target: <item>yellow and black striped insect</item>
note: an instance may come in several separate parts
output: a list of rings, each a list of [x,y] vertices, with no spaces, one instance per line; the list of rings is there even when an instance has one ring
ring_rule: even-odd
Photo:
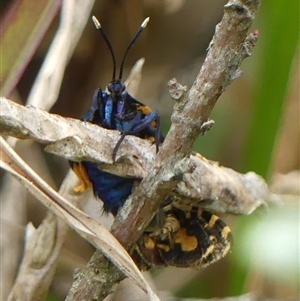
[[[223,258],[229,251],[232,245],[232,237],[230,229],[218,216],[196,206],[186,206],[170,197],[163,204],[159,213],[158,220],[163,220],[158,227],[151,225],[146,230],[135,245],[132,251],[132,256],[140,268],[144,270],[148,270],[154,267],[158,268],[168,266],[202,268],[207,266]]]

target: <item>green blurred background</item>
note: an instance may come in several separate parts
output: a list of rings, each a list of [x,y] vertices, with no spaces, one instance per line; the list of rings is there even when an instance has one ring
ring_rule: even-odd
[[[252,30],[259,29],[259,39],[252,56],[242,63],[243,74],[227,89],[218,102],[211,117],[216,122],[211,131],[197,140],[194,149],[209,159],[217,161],[240,172],[254,171],[270,181],[276,173],[286,173],[299,168],[299,0],[263,0]],[[158,109],[163,117],[163,131],[167,134],[173,103],[167,91],[166,82],[175,76],[181,83],[190,87],[201,66],[216,25],[222,19],[224,1],[194,1],[131,0],[127,1],[96,1],[92,14],[98,17],[113,46],[119,63],[129,41],[144,18],[150,16],[150,23],[128,56],[124,74],[125,79],[136,59],[146,57],[141,86],[137,98],[152,107]],[[299,246],[299,208],[285,207],[274,213],[259,212],[250,217],[224,217],[232,229],[236,245],[231,254],[224,260],[202,271],[168,269],[153,272],[158,289],[167,290],[180,297],[222,297],[256,291],[262,297],[282,298],[295,296],[298,292]],[[36,8],[36,0],[20,1],[3,1],[1,13],[2,21],[6,18],[1,44],[10,46],[1,48],[1,90],[7,84],[11,84],[10,98],[24,104],[58,26],[59,15],[55,16],[57,9],[45,10],[46,3],[39,2],[40,8]],[[67,67],[58,100],[51,112],[66,116],[78,118],[88,109],[94,90],[98,87],[104,88],[111,79],[112,63],[107,47],[95,29],[93,23],[89,22]],[[74,234],[66,243],[50,295],[48,300],[62,300],[72,282],[73,269],[86,263],[94,249]],[[270,254],[276,249],[284,249],[275,264],[279,268],[271,271],[256,259],[264,257],[255,238],[263,233],[267,234],[278,227],[275,235],[282,244],[270,248]],[[69,167],[65,160],[45,154],[50,173],[58,187]],[[44,211],[36,200],[30,200],[27,218],[37,225],[43,217]],[[33,57],[29,56],[27,65],[22,55],[32,34],[40,37]],[[290,264],[284,261],[291,257],[290,252],[297,254]],[[45,19],[49,21],[49,28],[42,24]],[[287,220],[294,222],[285,227]],[[45,14],[41,21],[41,10]],[[286,243],[282,237],[289,237]],[[13,68],[24,65],[21,69]]]

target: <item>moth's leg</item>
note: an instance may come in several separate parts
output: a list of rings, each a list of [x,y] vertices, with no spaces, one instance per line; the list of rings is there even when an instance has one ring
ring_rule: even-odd
[[[95,118],[95,114],[97,110],[98,110],[101,115],[102,113],[102,91],[100,88],[95,90],[92,100],[92,104],[89,110],[88,111],[82,118],[83,121],[92,122]],[[101,119],[101,116],[98,117]],[[103,120],[103,115],[102,118]]]

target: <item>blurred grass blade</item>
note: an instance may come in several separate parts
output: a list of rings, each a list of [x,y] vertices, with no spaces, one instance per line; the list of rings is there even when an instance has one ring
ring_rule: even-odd
[[[244,147],[242,167],[242,171],[248,170],[252,170],[266,178],[269,174],[272,161],[272,155],[275,142],[285,109],[285,101],[289,87],[290,81],[291,70],[294,66],[299,40],[299,0],[286,1],[282,0],[268,0],[262,1],[258,21],[255,25],[259,32],[259,42],[255,51],[255,55],[259,58],[254,71],[257,75],[255,79],[253,109],[251,113],[250,122],[251,126],[248,131]],[[239,295],[247,289],[247,279],[251,279],[251,259],[244,253],[244,263],[243,267],[237,259],[232,256],[230,267],[230,284],[229,293],[232,295]],[[236,221],[234,234],[236,242],[240,242],[245,235],[245,229],[251,229],[257,222],[257,216],[254,220],[244,218]],[[236,243],[234,251],[237,255],[242,251],[240,244]]]
[[[243,170],[252,170],[264,177],[268,176],[268,171],[272,157],[273,148],[276,136],[285,107],[285,99],[287,95],[290,75],[299,42],[299,1],[295,0],[287,2],[283,0],[273,0],[271,1],[262,1],[260,19],[258,24],[260,35],[259,51],[258,74],[255,85],[254,104],[254,108],[251,125],[245,146]]]
[[[34,1],[36,0],[21,0],[19,1],[15,1],[9,8],[1,21],[1,67],[0,81],[1,91],[1,95],[6,97],[10,96],[39,45],[53,19],[57,13],[62,1],[63,0]]]

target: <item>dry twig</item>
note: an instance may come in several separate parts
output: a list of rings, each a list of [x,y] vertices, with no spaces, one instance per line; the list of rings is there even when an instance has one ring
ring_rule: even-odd
[[[106,130],[95,125],[48,113],[33,107],[24,107],[2,98],[0,102],[2,109],[0,116],[1,133],[24,139],[32,139],[40,143],[47,145],[46,150],[71,160],[79,161],[86,160],[98,162],[102,169],[124,176],[129,176],[137,178],[144,178],[153,165],[155,158],[155,147],[151,145],[149,141],[132,136],[128,136],[120,147],[118,164],[112,165],[111,155],[113,147],[118,139],[119,135],[117,131]],[[270,193],[264,180],[254,173],[240,174],[229,168],[223,167],[216,162],[210,161],[198,154],[192,152],[173,166],[179,176],[172,193],[187,203],[196,203],[209,210],[218,213],[249,214],[261,205],[273,203],[278,198]]]

